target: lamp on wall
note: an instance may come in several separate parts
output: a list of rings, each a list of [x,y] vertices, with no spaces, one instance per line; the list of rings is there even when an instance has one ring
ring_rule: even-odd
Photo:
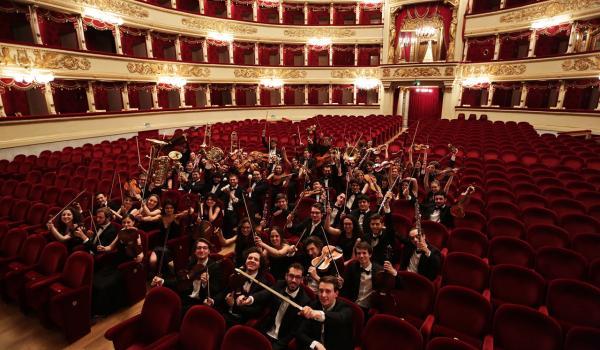
[[[278,78],[264,78],[260,80],[260,85],[265,87],[268,88],[279,88],[283,86],[284,84],[283,80]]]
[[[54,75],[50,72],[43,72],[36,69],[4,69],[2,75],[12,79],[17,82],[21,83],[32,84],[30,83],[44,84],[48,83],[54,80]]]
[[[332,43],[332,39],[328,37],[312,37],[308,39],[307,44],[311,46],[316,46],[321,47],[330,46]]]
[[[187,80],[184,78],[176,76],[161,76],[157,79],[159,84],[164,84],[179,88],[181,88],[187,84]]]
[[[559,15],[561,16],[556,16],[548,18],[543,18],[532,22],[531,27],[533,29],[541,29],[550,27],[554,26],[570,21],[570,16],[568,15]]]
[[[354,84],[357,89],[365,90],[369,90],[377,88],[380,84],[381,82],[379,79],[367,77],[359,77],[354,80]]]
[[[103,11],[95,8],[86,7],[83,11],[83,16],[93,18],[101,21],[107,23],[115,25],[122,25],[124,22],[122,18],[112,13]]]
[[[479,76],[477,77],[468,77],[464,79],[463,79],[461,83],[463,87],[473,87],[485,85],[490,84],[491,81],[490,81],[489,77],[485,76]]]
[[[207,36],[208,39],[211,39],[217,41],[231,43],[229,42],[233,42],[234,39],[232,34],[228,33],[213,32],[209,32]]]
[[[361,0],[360,2],[364,4],[368,4],[371,5],[375,4],[379,4],[383,3],[383,0]]]

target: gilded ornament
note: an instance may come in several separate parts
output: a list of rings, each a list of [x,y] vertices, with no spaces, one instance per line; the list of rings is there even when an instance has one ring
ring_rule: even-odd
[[[444,75],[447,76],[453,76],[454,74],[454,68],[452,67],[446,67],[444,71]]]
[[[382,77],[390,77],[391,75],[391,70],[388,68],[384,68],[382,72]]]
[[[393,77],[407,78],[412,77],[434,77],[441,76],[441,73],[439,67],[412,67],[408,68],[398,68],[394,70]]]
[[[516,9],[507,14],[500,17],[500,22],[502,23],[525,22],[548,17],[553,17],[560,14],[584,10],[590,10],[590,8],[600,5],[600,0],[551,0],[529,7]]]
[[[0,48],[0,65],[15,65],[26,68],[53,69],[82,70],[90,70],[91,66],[91,62],[86,58],[63,54],[51,51],[45,51],[37,49],[17,49],[4,46]]]
[[[115,13],[132,17],[143,18],[149,17],[149,12],[140,6],[127,1],[119,0],[73,0],[74,3],[79,4],[83,6],[88,6],[95,7],[104,11],[114,12]]]
[[[272,69],[256,68],[258,69],[250,68],[243,68],[239,69],[234,69],[234,76],[237,78],[243,78],[254,79],[269,78],[292,79],[301,79],[306,78],[307,73],[305,70],[291,69]]]
[[[291,37],[333,37],[331,38],[340,37],[350,37],[355,36],[355,31],[350,29],[324,28],[307,28],[305,29],[288,29],[284,30],[284,35]]]
[[[189,19],[185,18],[182,20],[182,24],[190,28],[203,30],[208,32],[209,31],[223,32],[235,34],[255,34],[257,31],[257,29],[251,26],[222,22],[214,19],[200,18]]]
[[[595,70],[600,69],[600,56],[597,56],[591,57],[586,57],[582,58],[565,60],[562,64],[562,71],[570,71],[574,70],[576,71]]]
[[[526,64],[487,64],[485,65],[468,65],[462,66],[461,73],[462,76],[473,76],[482,75],[501,76],[522,75],[526,70]]]
[[[202,78],[209,77],[210,73],[210,69],[209,68],[191,65],[175,64],[140,63],[135,63],[131,62],[127,64],[127,68],[130,73],[136,73],[142,75],[177,75],[187,77],[193,77]]]
[[[342,79],[347,78],[353,78],[362,77],[377,78],[379,74],[377,69],[343,69],[339,70],[331,70],[331,78],[338,78]]]

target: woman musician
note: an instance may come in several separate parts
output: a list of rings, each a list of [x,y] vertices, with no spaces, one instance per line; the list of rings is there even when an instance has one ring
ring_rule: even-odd
[[[175,211],[174,205],[171,201],[166,201],[159,219],[160,229],[160,239],[158,240],[162,245],[154,249],[150,255],[149,264],[151,269],[157,269],[160,259],[163,263],[163,269],[165,268],[164,264],[168,264],[173,258],[172,254],[163,242],[180,237],[183,233],[180,219],[185,216],[190,214],[188,210],[176,214]],[[162,259],[160,255],[164,255]]]
[[[50,233],[55,240],[64,244],[70,253],[73,250],[84,242],[80,237],[84,236],[86,231],[82,224],[81,212],[74,207],[67,207],[62,210],[58,216],[59,218],[58,222],[55,224],[53,220],[48,221],[47,226]]]

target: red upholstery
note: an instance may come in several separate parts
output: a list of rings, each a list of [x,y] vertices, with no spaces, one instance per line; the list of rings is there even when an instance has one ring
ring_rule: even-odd
[[[189,309],[183,319],[180,330],[178,333],[168,335],[160,339],[153,348],[154,350],[163,349],[201,350],[215,350],[219,349],[225,330],[225,321],[222,315],[212,308],[201,305],[196,305]]]
[[[231,328],[225,333],[221,347],[221,350],[268,350],[272,349],[271,343],[263,334],[252,328],[240,325],[236,325]]]
[[[447,239],[449,235],[447,230],[445,226],[439,223],[431,221],[426,220],[422,222],[422,229],[425,233],[427,237],[427,241],[431,244],[437,248],[441,250],[445,245]]]
[[[487,263],[477,256],[467,253],[456,252],[448,254],[444,263],[441,276],[441,286],[452,285],[456,285],[471,289],[480,292],[487,288],[488,284],[489,270]]]
[[[435,299],[435,291],[433,283],[425,277],[415,273],[400,270],[399,275],[403,281],[403,289],[393,290],[392,293],[394,300],[394,304],[390,309],[393,314],[404,319],[419,329],[428,315],[432,312]],[[387,313],[387,310],[381,310]]]
[[[565,338],[564,350],[595,350],[598,348],[598,344],[600,344],[600,329],[593,328],[589,327],[573,327],[567,333]]]
[[[481,346],[484,335],[488,332],[492,309],[490,303],[480,294],[474,291],[458,286],[447,286],[440,289],[437,297],[435,309],[433,317],[429,318],[422,328],[422,332],[429,339],[441,336],[460,339],[477,347]]]
[[[414,326],[407,322],[396,317],[388,315],[376,314],[368,321],[364,330],[362,345],[361,349],[368,350],[385,350],[390,349],[390,344],[402,344],[402,349],[409,350],[421,350],[423,345],[423,338],[420,332]]]
[[[478,350],[475,347],[456,338],[438,337],[429,341],[427,344],[426,350]]]
[[[363,330],[365,322],[365,316],[363,310],[356,304],[348,299],[343,297],[339,297],[339,299],[345,302],[352,308],[353,314],[353,333],[352,335],[354,344],[359,344]]]
[[[14,260],[8,262],[4,265],[0,267],[0,281],[5,275],[5,274],[11,271],[17,271],[33,265],[37,262],[43,249],[46,244],[46,240],[40,235],[31,235],[25,239],[17,255]]]
[[[460,229],[454,229],[448,239],[447,244],[448,252],[461,252],[473,254],[482,258],[487,256],[488,246],[488,238],[483,234],[481,232],[469,229],[462,228]]]
[[[590,261],[600,258],[600,235],[596,234],[579,234],[574,237],[572,241],[572,249],[577,252],[581,254]]]
[[[600,289],[584,282],[562,279],[557,279],[549,283],[546,304],[549,315],[558,320],[564,331],[568,331],[574,325],[600,328]]]
[[[5,265],[17,258],[21,246],[25,240],[26,236],[26,231],[18,229],[14,229],[9,231],[1,238],[0,247],[0,271],[3,270]]]
[[[455,218],[455,228],[468,228],[480,231],[484,231],[486,223],[486,220],[484,216],[478,212],[466,211],[464,218]]]
[[[510,202],[499,201],[493,202],[488,201],[488,205],[486,207],[486,212],[489,219],[493,218],[497,216],[508,217],[514,219],[520,219],[520,209],[514,204]]]
[[[148,242],[146,233],[142,231],[138,231],[141,239],[144,256],[144,259],[141,264],[134,261],[129,261],[122,263],[117,267],[122,274],[125,285],[128,305],[132,305],[143,299],[146,294],[146,280],[147,262],[149,258],[148,249]]]
[[[139,349],[147,348],[162,337],[177,330],[179,326],[180,315],[181,311],[181,301],[178,295],[170,289],[162,287],[155,287],[147,294],[141,313],[113,327],[106,331],[105,336],[108,340],[112,341],[116,350],[126,349],[132,347]]]
[[[516,304],[528,306],[535,308],[539,307],[544,303],[545,293],[545,281],[543,277],[536,272],[530,269],[518,266],[505,264],[501,264],[492,268],[490,279],[490,291],[492,304],[496,307],[506,303]]]
[[[564,248],[569,245],[569,237],[568,232],[558,226],[543,224],[537,224],[529,227],[526,234],[528,243],[536,250],[543,247],[553,247]]]
[[[584,257],[577,253],[567,249],[561,248],[546,247],[539,250],[536,256],[536,271],[538,272],[548,280],[559,278],[580,279],[584,277],[587,270],[586,261]]]
[[[519,220],[508,217],[497,216],[493,218],[488,221],[487,226],[488,237],[492,238],[500,236],[506,236],[520,238],[524,236],[525,230],[525,226]]]
[[[568,214],[560,218],[560,225],[567,231],[568,231],[571,237],[574,237],[575,235],[587,233],[600,233],[600,222],[592,217],[586,215],[572,214]]]
[[[586,214],[586,207],[580,202],[576,200],[563,198],[561,199],[556,199],[550,203],[550,208],[559,216],[563,216],[569,214]]]
[[[490,241],[488,256],[490,265],[503,264],[512,264],[527,267],[533,267],[534,257],[533,248],[527,243],[518,239],[510,237],[496,237]]]
[[[562,337],[560,325],[553,319],[535,310],[524,306],[506,304],[499,307],[495,314],[493,324],[493,343],[495,348],[510,350],[530,349],[543,350],[560,350],[562,347]]]

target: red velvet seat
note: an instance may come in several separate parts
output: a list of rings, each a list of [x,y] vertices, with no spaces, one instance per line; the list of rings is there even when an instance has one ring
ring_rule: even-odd
[[[35,264],[38,260],[43,249],[46,244],[46,240],[40,235],[29,235],[23,242],[17,255],[14,259],[6,261],[5,263],[0,266],[0,280],[2,280],[6,274],[12,271],[19,271]]]
[[[443,225],[437,222],[430,221],[425,219],[422,223],[422,230],[426,235],[428,242],[437,248],[441,250],[445,245],[447,239],[449,235],[447,228]]]
[[[202,305],[196,305],[188,310],[183,319],[179,332],[170,334],[158,340],[153,348],[154,350],[165,349],[198,350],[219,350],[225,332],[226,326],[223,316],[213,308]]]
[[[538,224],[529,227],[526,234],[528,243],[536,250],[543,247],[553,247],[566,248],[569,244],[569,237],[568,232],[558,226],[542,224]]]
[[[263,334],[252,328],[240,325],[236,325],[231,328],[225,333],[221,347],[221,350],[268,350],[272,349],[271,343]]]
[[[516,219],[505,217],[498,216],[490,219],[487,224],[487,232],[490,239],[495,237],[504,236],[519,238],[523,237],[525,233],[525,227],[522,222]]]
[[[439,290],[434,310],[434,314],[429,317],[421,329],[425,338],[430,339],[440,336],[453,338],[455,337],[479,348],[482,345],[484,336],[488,333],[492,310],[490,303],[480,294],[469,289],[457,286],[447,286]]]
[[[15,201],[15,199],[10,196],[5,196],[1,198],[0,199],[0,220],[2,221],[6,221],[9,219],[11,211]]]
[[[532,194],[523,194],[525,195],[520,195],[518,196],[516,201],[519,206],[521,209],[525,209],[531,207],[545,207],[549,204],[546,198],[540,195]]]
[[[585,215],[573,214],[570,214],[560,217],[560,224],[565,230],[569,232],[570,236],[573,237],[579,234],[592,233],[600,233],[600,222],[592,217]]]
[[[24,230],[17,229],[13,229],[8,231],[1,239],[0,244],[0,272],[4,269],[5,265],[16,259],[18,255],[22,245],[25,240],[27,235]]]
[[[455,228],[467,228],[472,229],[484,232],[486,224],[486,220],[484,216],[477,212],[470,211],[466,211],[464,218],[455,218]]]
[[[477,256],[483,258],[487,256],[488,246],[488,238],[483,234],[481,232],[469,229],[462,228],[452,230],[447,242],[447,248],[449,253],[454,252],[460,252],[469,253]]]
[[[512,191],[507,190],[499,189],[495,189],[487,192],[486,195],[488,202],[496,202],[500,201],[507,202],[514,202],[515,200],[515,196]]]
[[[489,200],[485,210],[489,219],[499,216],[505,217],[509,217],[513,219],[520,219],[520,214],[521,210],[514,204],[510,202],[499,201],[493,202],[489,202]]]
[[[415,273],[400,270],[399,275],[403,280],[404,288],[392,290],[393,304],[386,308],[380,309],[380,311],[394,315],[404,319],[417,328],[420,328],[427,316],[432,312],[435,299],[435,289],[433,283],[425,277]]]
[[[596,205],[600,204],[600,192],[596,191],[583,191],[585,192],[580,192],[576,194],[576,199],[584,204],[588,208],[592,206],[592,205]]]
[[[493,324],[492,339],[485,341],[493,344],[493,348],[510,350],[532,349],[541,350],[558,350],[562,349],[562,340],[561,327],[556,321],[540,312],[524,306],[507,304],[499,307],[494,316]]]
[[[477,348],[456,338],[438,337],[431,340],[427,343],[426,350],[477,350]]]
[[[496,237],[490,241],[488,253],[489,265],[506,264],[510,264],[527,267],[533,267],[534,259],[534,252],[532,247],[527,242],[511,237]]]
[[[587,269],[586,261],[583,256],[573,251],[562,248],[547,247],[539,249],[536,256],[536,271],[538,272],[548,280],[560,278],[577,279],[581,279],[585,276]]]
[[[388,315],[376,314],[367,323],[364,330],[362,340],[362,346],[358,349],[369,350],[385,350],[390,349],[391,344],[401,345],[402,349],[409,350],[421,350],[423,346],[423,338],[419,330],[409,323],[397,317]]]
[[[571,247],[573,251],[577,252],[582,255],[590,262],[596,259],[600,258],[600,235],[596,234],[580,234],[575,236],[572,240]]]
[[[0,195],[3,196],[12,196],[15,189],[18,184],[18,181],[13,179],[7,179],[9,180],[5,180],[0,189]]]
[[[173,291],[167,288],[161,287],[154,287],[147,295],[142,308],[141,313],[112,327],[106,331],[105,338],[113,342],[114,348],[117,350],[132,348],[139,349],[145,349],[154,346],[159,339],[164,336],[177,331],[179,327],[181,308],[181,301],[178,295]]]
[[[557,279],[549,283],[546,304],[549,315],[557,319],[566,333],[572,326],[582,326],[600,328],[600,289],[590,284],[584,282],[564,279]]]
[[[506,303],[522,305],[537,308],[543,305],[545,297],[545,280],[541,275],[531,269],[519,266],[506,264],[493,266],[490,276],[490,292],[492,304],[497,307]]]
[[[567,333],[565,339],[564,350],[597,350],[599,343],[600,345],[600,329],[593,328],[589,327],[578,327],[578,326],[570,329]]]
[[[149,258],[148,247],[148,242],[146,233],[142,231],[137,231],[140,235],[142,246],[142,250],[144,254],[144,258],[142,262],[138,263],[134,261],[129,261],[121,263],[117,268],[121,273],[125,282],[125,286],[128,305],[132,305],[143,299],[146,294],[146,279],[147,263]]]
[[[474,290],[481,293],[488,287],[489,272],[489,268],[486,262],[482,259],[474,255],[467,253],[456,252],[448,254],[442,267],[441,280],[441,286],[452,285],[460,286]]]
[[[558,218],[555,212],[551,210],[545,208],[535,207],[531,207],[523,210],[521,215],[524,223],[528,226],[536,225],[541,224],[549,225],[553,225],[557,224]]]
[[[29,194],[32,187],[32,183],[25,181],[23,181],[18,184],[14,190],[13,197],[19,199],[28,199]]]

